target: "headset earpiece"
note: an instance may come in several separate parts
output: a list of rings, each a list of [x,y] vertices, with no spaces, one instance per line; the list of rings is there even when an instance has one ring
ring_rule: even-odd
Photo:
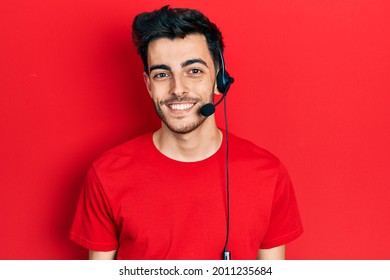
[[[228,73],[225,68],[224,59],[222,53],[220,49],[218,49],[220,56],[221,66],[216,78],[218,91],[224,95],[227,94],[228,89],[229,91],[230,85],[234,82],[234,78],[232,78]]]

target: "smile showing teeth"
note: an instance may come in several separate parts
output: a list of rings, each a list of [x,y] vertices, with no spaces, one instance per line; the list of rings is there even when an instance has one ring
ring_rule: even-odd
[[[171,104],[167,105],[170,106],[168,107],[174,110],[186,110],[192,108],[194,105],[194,103],[184,103],[180,104]]]

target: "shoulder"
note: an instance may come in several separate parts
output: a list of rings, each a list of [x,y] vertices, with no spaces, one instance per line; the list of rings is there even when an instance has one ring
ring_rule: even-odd
[[[133,162],[139,161],[145,153],[145,151],[149,150],[152,144],[152,133],[148,133],[143,135],[138,136],[107,151],[100,156],[94,161],[92,165],[95,170],[98,173],[110,171],[114,171],[118,169],[121,169],[125,166],[127,166]]]
[[[280,162],[279,158],[269,151],[257,145],[250,141],[237,136],[233,134],[229,133],[229,152],[233,159],[242,161],[257,162],[257,164],[271,166],[278,168],[281,163]]]

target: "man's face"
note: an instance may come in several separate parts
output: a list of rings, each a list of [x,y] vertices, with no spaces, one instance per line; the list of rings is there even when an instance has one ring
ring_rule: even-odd
[[[204,36],[199,34],[193,34],[183,38],[176,38],[172,40],[167,38],[158,39],[149,43],[148,50],[148,58],[149,76],[144,72],[144,79],[148,90],[154,102],[155,108],[160,118],[167,127],[173,132],[182,134],[191,132],[197,128],[204,122],[206,118],[199,114],[199,110],[204,104],[213,102],[213,96],[215,89],[215,70],[213,60],[208,48],[206,40]]]

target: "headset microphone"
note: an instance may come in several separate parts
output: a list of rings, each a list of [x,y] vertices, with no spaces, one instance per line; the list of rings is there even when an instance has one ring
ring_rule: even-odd
[[[234,82],[234,78],[229,75],[225,68],[224,59],[222,53],[220,49],[218,49],[220,57],[221,64],[221,68],[218,72],[216,79],[217,87],[219,91],[220,92],[221,92],[223,96],[221,98],[216,104],[208,103],[202,106],[200,110],[200,114],[206,117],[211,116],[215,111],[215,107],[219,105],[226,96],[231,84]]]
[[[215,105],[211,103],[206,103],[208,104],[203,105],[200,110],[200,114],[204,116],[204,117],[208,117],[212,115],[213,113],[214,115],[215,109]]]

